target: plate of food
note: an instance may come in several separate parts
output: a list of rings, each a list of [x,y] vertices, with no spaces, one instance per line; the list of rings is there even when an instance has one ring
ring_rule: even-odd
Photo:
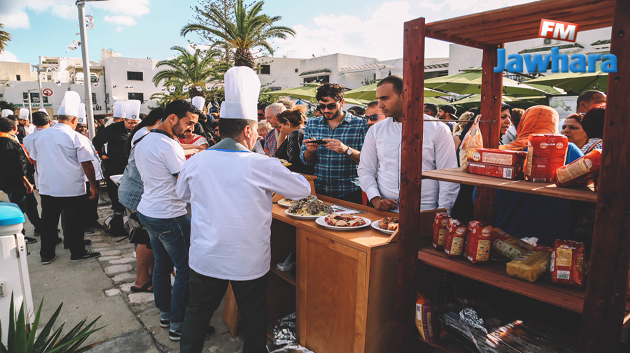
[[[331,206],[325,204],[314,195],[309,196],[309,197],[293,202],[292,205],[284,212],[288,215],[296,218],[314,220],[321,216],[325,216],[334,212]]]
[[[372,222],[371,226],[375,229],[387,234],[392,234],[398,229],[399,225],[399,218],[397,217],[385,217],[385,218]]]
[[[373,222],[369,219],[364,217],[349,215],[351,214],[338,214],[334,213],[329,215],[320,217],[315,220],[317,224],[330,229],[345,231],[348,230],[353,230],[363,228],[370,225]]]
[[[292,165],[293,164],[288,161],[284,159],[278,158],[278,159],[284,167],[288,167]]]
[[[291,207],[294,201],[295,200],[287,199],[289,198],[284,198],[282,199],[277,201],[277,202],[280,206],[287,207]]]

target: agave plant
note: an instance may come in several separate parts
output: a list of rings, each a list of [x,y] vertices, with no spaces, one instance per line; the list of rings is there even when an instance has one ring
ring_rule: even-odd
[[[51,318],[37,337],[35,333],[38,327],[43,303],[43,299],[39,306],[32,328],[28,331],[27,324],[27,320],[23,303],[16,320],[15,316],[13,295],[11,296],[10,309],[8,328],[8,338],[6,346],[0,341],[0,353],[80,353],[88,351],[93,345],[81,347],[90,335],[104,327],[92,329],[100,316],[84,327],[86,320],[85,318],[67,333],[62,336],[62,332],[65,324],[61,324],[53,333],[53,326],[59,315],[63,305],[61,303]],[[2,324],[0,321],[0,336],[2,336]]]

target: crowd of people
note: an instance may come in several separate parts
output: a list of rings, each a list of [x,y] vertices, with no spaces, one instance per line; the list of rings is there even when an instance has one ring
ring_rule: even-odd
[[[45,265],[56,259],[55,245],[63,241],[73,261],[99,257],[99,253],[85,249],[91,243],[83,236],[94,228],[102,228],[97,211],[101,181],[105,182],[114,215],[107,226],[133,234],[139,270],[132,291],[154,293],[162,327],[168,329],[170,340],[181,341],[182,352],[201,352],[204,338],[215,331],[209,323],[230,282],[242,317],[245,336],[244,352],[263,352],[266,341],[267,320],[266,301],[270,255],[271,194],[276,193],[295,200],[310,195],[310,184],[298,173],[315,175],[315,193],[370,206],[381,211],[398,211],[400,200],[400,176],[403,115],[402,76],[389,76],[378,82],[375,101],[368,103],[362,117],[344,109],[344,86],[325,83],[317,89],[315,116],[308,118],[307,107],[285,98],[269,105],[257,104],[260,82],[252,69],[236,66],[225,74],[225,99],[218,114],[209,112],[204,97],[175,101],[142,117],[139,101],[116,101],[112,119],[100,125],[95,136],[88,138],[85,111],[77,92],[67,91],[54,121],[44,112],[2,111],[0,127],[0,186],[28,217],[41,241],[40,262]],[[570,142],[567,164],[596,148],[602,148],[605,95],[597,91],[588,91],[579,96],[577,111],[560,123],[556,110],[542,105],[523,110],[502,104],[500,149],[525,150],[530,134],[563,132]],[[459,115],[455,106],[424,104],[422,171],[457,167],[460,144],[479,115],[479,109],[471,109]],[[496,210],[495,225],[516,236],[527,231],[526,221],[533,215],[521,210],[534,209],[540,222],[553,222],[571,209],[535,195],[496,192],[502,206]],[[470,219],[475,190],[455,183],[424,179],[422,183],[421,209],[445,208],[461,219]],[[39,192],[42,212],[39,216],[35,187]],[[58,235],[57,224],[62,217],[63,239]],[[525,204],[534,203],[542,207],[527,208]],[[171,287],[171,275],[174,268],[176,275]],[[111,176],[123,175],[117,182]]]

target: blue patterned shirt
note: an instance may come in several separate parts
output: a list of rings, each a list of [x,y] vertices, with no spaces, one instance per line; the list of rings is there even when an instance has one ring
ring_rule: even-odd
[[[304,157],[307,145],[303,144],[301,148],[300,158],[305,165],[315,165],[314,174],[318,177],[314,180],[317,193],[337,198],[346,196],[361,189],[353,182],[358,178],[357,169],[358,164],[353,161],[348,155],[335,152],[321,145],[315,152],[314,159],[308,163]],[[304,139],[337,139],[350,148],[361,151],[368,128],[366,121],[345,111],[344,119],[335,129],[331,129],[323,116],[309,119],[304,132]]]

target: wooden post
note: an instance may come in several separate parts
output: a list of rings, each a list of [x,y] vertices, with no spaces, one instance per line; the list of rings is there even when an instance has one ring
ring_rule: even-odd
[[[396,305],[395,309],[396,321],[395,331],[396,335],[394,352],[411,352],[413,348],[414,333],[415,283],[415,273],[418,256],[418,247],[420,223],[423,131],[424,71],[425,27],[425,18],[419,18],[404,23],[403,111],[404,119],[402,131],[401,159],[400,212],[400,229],[399,233],[396,296]]]
[[[503,45],[489,46],[483,50],[482,69],[481,108],[481,118],[480,127],[484,142],[484,147],[489,148],[498,148],[499,144],[500,130],[500,119],[502,99],[502,83],[503,73],[494,73],[494,68],[497,64],[497,49],[503,47]],[[493,219],[493,211],[495,195],[495,189],[485,188],[478,187],[476,192],[475,211],[474,209],[475,219],[492,223]]]
[[[591,264],[587,286],[587,295],[584,306],[579,344],[579,352],[618,352],[620,348],[620,341],[625,308],[630,254],[630,184],[628,180],[630,176],[630,144],[627,139],[630,134],[630,22],[630,0],[616,0],[612,28],[610,53],[616,55],[618,62],[618,72],[609,74],[607,105],[604,129],[604,144],[602,166],[599,182],[599,190],[597,202],[597,213],[591,251]]]

